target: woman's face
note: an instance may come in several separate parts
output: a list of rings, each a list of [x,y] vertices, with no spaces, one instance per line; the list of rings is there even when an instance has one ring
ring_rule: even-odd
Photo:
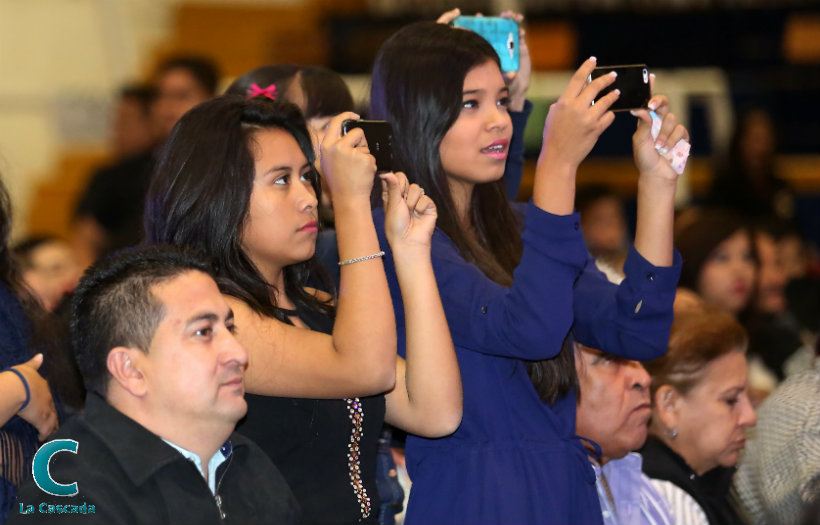
[[[756,270],[750,239],[746,232],[741,230],[735,233],[717,246],[708,257],[699,274],[698,283],[698,292],[707,304],[713,304],[736,314],[743,310],[747,305],[751,296]]]
[[[739,456],[745,445],[745,428],[756,425],[757,417],[748,397],[747,386],[747,365],[745,355],[742,351],[732,351],[712,361],[706,366],[701,379],[687,394],[679,396],[677,403],[678,435],[671,443],[691,468],[700,475],[718,466],[730,467],[737,464]]]
[[[241,238],[243,250],[267,278],[276,274],[285,266],[307,260],[313,255],[318,228],[316,195],[311,184],[313,175],[311,167],[294,137],[282,129],[265,129],[254,134],[252,145],[255,162],[255,173],[248,213],[242,227]]]
[[[507,109],[508,99],[508,91],[499,68],[494,61],[489,60],[481,65],[475,67],[468,72],[464,80],[461,112],[457,119],[447,132],[440,145],[439,151],[442,165],[451,185],[460,183],[470,185],[498,180],[503,176],[512,130],[511,120]]]

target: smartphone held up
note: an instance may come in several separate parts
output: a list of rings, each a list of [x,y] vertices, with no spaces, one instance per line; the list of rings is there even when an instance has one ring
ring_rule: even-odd
[[[617,77],[613,83],[599,92],[592,104],[615,89],[620,90],[620,96],[609,109],[613,111],[627,111],[635,109],[647,109],[647,105],[651,97],[650,80],[650,74],[646,64],[636,64],[632,65],[600,66],[595,68],[589,77],[588,82],[613,71],[617,73]]]
[[[520,62],[519,51],[519,30],[517,22],[510,18],[487,16],[459,16],[452,21],[453,26],[471,30],[479,34],[493,46],[500,59],[501,69],[503,73],[518,71]]]
[[[376,160],[377,172],[393,171],[393,165],[392,143],[393,133],[392,127],[389,122],[381,120],[359,120],[349,119],[342,122],[342,133],[346,135],[352,128],[361,128],[364,133],[370,152]]]

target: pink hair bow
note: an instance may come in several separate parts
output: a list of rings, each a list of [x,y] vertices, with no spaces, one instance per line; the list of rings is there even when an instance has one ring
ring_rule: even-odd
[[[264,96],[272,100],[276,100],[276,93],[277,89],[275,84],[271,84],[265,88],[261,88],[254,82],[247,91],[248,98],[253,98],[259,96]]]

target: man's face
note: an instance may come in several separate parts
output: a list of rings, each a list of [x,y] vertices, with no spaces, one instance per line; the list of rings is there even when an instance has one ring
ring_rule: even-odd
[[[184,69],[170,69],[159,78],[157,83],[158,95],[153,108],[159,136],[163,138],[168,136],[176,122],[189,110],[201,102],[208,100],[211,96],[196,80],[193,76]]]
[[[151,288],[151,292],[164,306],[164,316],[159,324],[147,353],[138,355],[139,362],[135,364],[144,377],[147,402],[156,416],[195,428],[195,425],[234,424],[246,414],[247,406],[244,397],[244,373],[248,360],[247,353],[233,336],[233,315],[211,277],[199,271],[189,271]]]
[[[643,445],[647,435],[647,424],[651,414],[651,407],[649,391],[650,377],[640,362],[620,358],[576,343],[575,360],[580,386],[580,401],[577,408],[576,433],[599,444],[605,460],[620,458]]]

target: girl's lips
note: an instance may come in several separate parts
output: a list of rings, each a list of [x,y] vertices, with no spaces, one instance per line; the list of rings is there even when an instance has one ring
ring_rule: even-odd
[[[501,139],[493,142],[486,147],[481,149],[481,153],[489,156],[495,159],[503,160],[507,158],[507,153],[508,149],[509,141],[505,139]]]
[[[298,231],[303,232],[317,232],[318,230],[318,222],[316,221],[310,221],[301,227]]]
[[[749,286],[744,282],[737,282],[733,285],[732,290],[736,295],[745,295],[749,293]]]

